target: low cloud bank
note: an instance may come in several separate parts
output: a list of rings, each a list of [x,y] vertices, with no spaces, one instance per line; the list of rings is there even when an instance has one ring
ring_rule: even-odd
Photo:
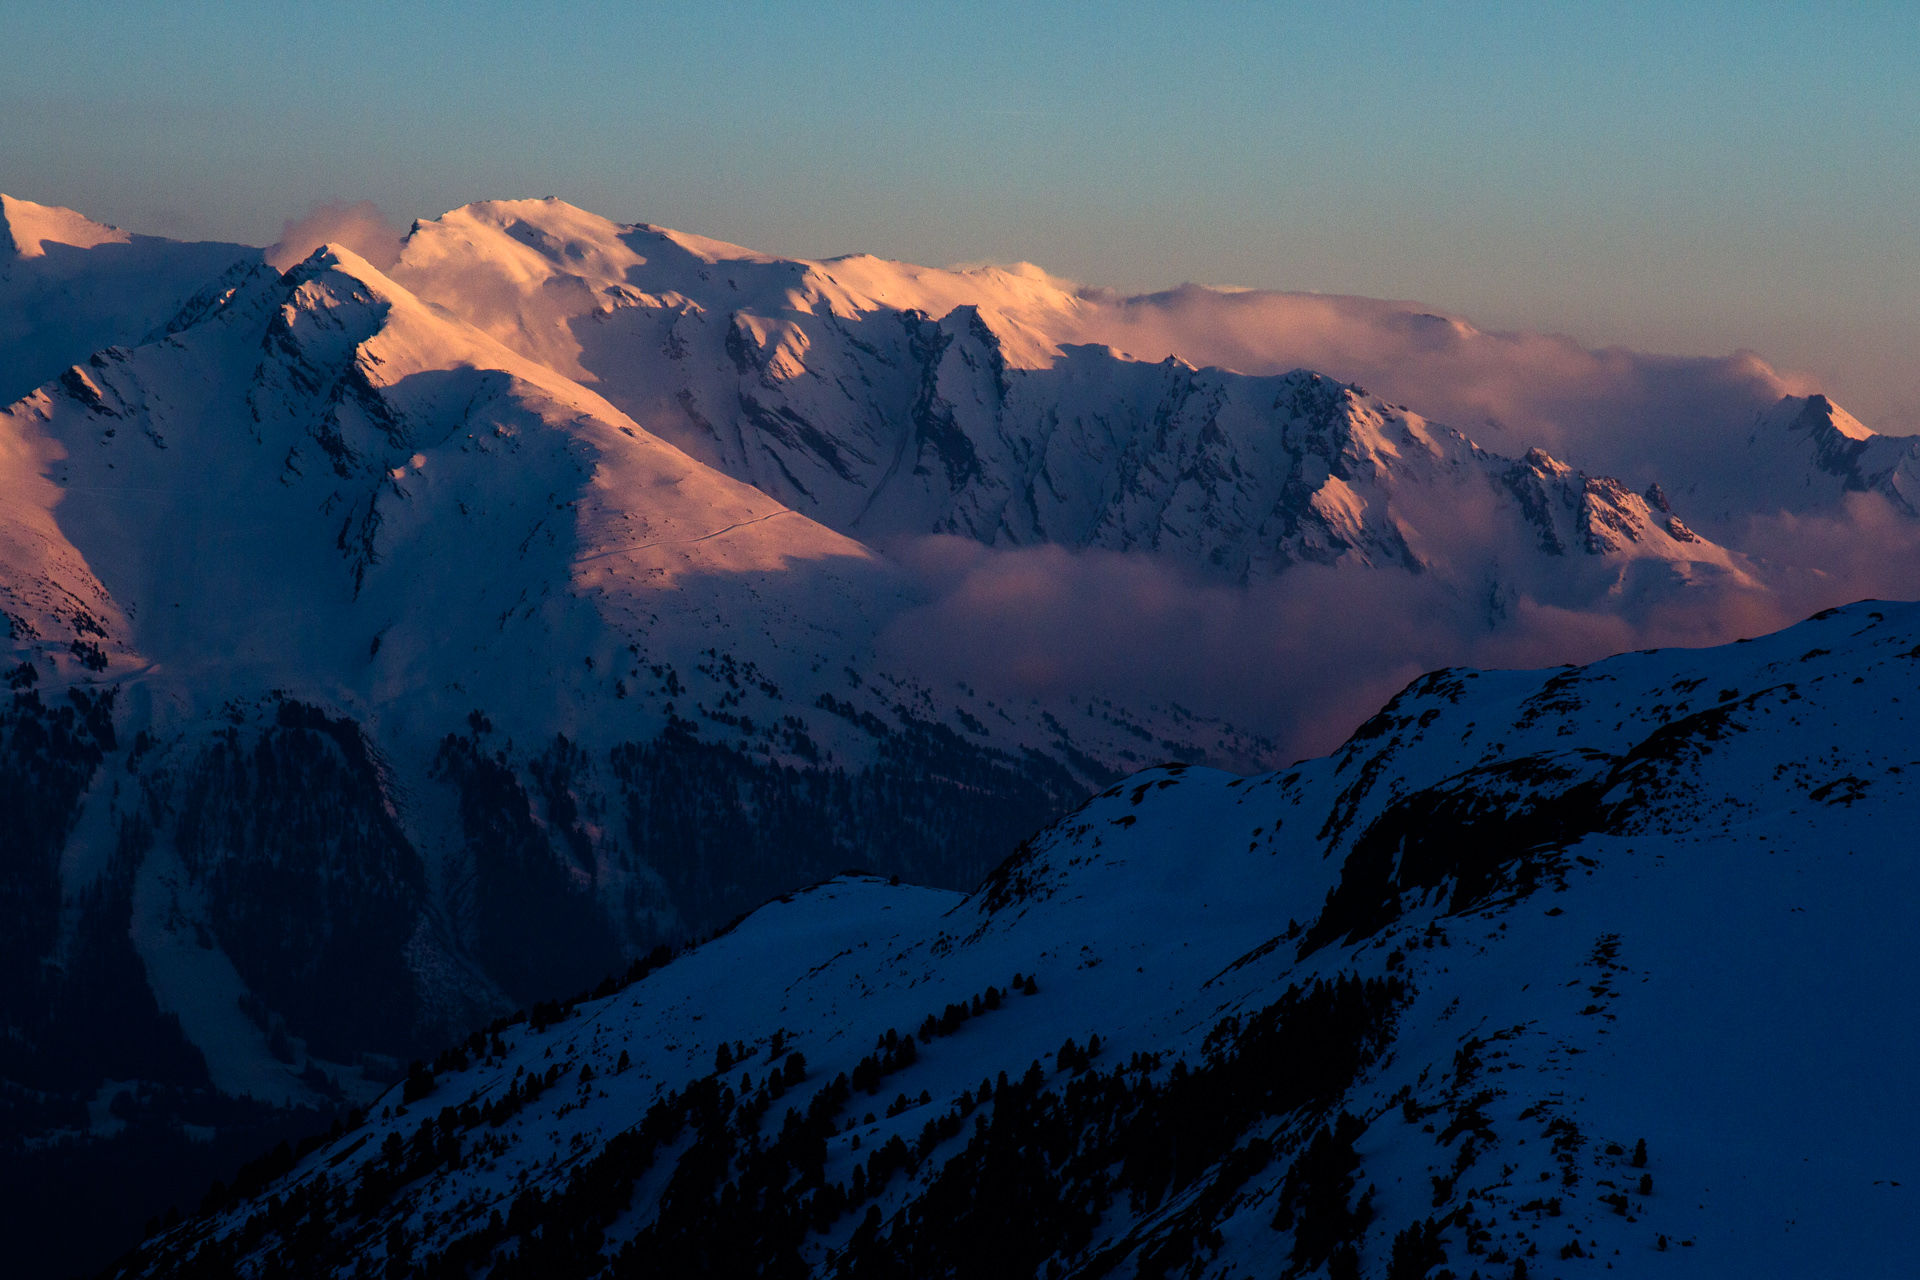
[[[1332,750],[1396,691],[1423,672],[1443,667],[1532,668],[1583,662],[1638,648],[1711,646],[1776,630],[1825,607],[1867,597],[1920,597],[1920,529],[1865,498],[1832,520],[1781,519],[1754,530],[1757,543],[1801,554],[1769,562],[1765,588],[1723,582],[1645,601],[1547,602],[1522,588],[1491,611],[1487,597],[1429,574],[1300,566],[1269,582],[1245,586],[1204,581],[1155,556],[1045,546],[998,550],[954,537],[923,538],[892,549],[922,580],[929,602],[895,621],[882,638],[882,654],[935,678],[958,679],[1008,697],[1107,697],[1128,708],[1172,702],[1271,738],[1276,750],[1258,764],[1271,767]]]
[[[1844,495],[1839,509],[1798,515],[1786,512],[1750,518],[1742,537],[1743,547],[1777,594],[1779,612],[1790,622],[1824,608],[1861,599],[1920,600],[1920,522],[1898,512],[1879,494],[1854,493]]]
[[[373,202],[365,200],[352,203],[331,202],[317,205],[303,217],[285,222],[281,239],[266,250],[266,262],[281,272],[304,260],[323,244],[332,243],[345,246],[383,272],[394,266],[399,259],[404,231],[389,222]]]

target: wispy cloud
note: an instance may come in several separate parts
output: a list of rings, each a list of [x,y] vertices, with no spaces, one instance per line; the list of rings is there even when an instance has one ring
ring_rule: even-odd
[[[1681,594],[1611,595],[1570,599],[1547,577],[1511,593],[1492,617],[1486,600],[1430,574],[1298,566],[1277,579],[1244,587],[1205,580],[1160,557],[1045,546],[997,550],[954,536],[918,539],[894,550],[924,583],[929,603],[895,621],[882,639],[883,657],[937,677],[961,679],[1014,696],[1106,696],[1131,706],[1172,701],[1274,739],[1277,763],[1329,751],[1409,679],[1440,667],[1532,668],[1593,660],[1630,649],[1719,644],[1776,630],[1821,608],[1869,596],[1920,596],[1920,527],[1893,515],[1876,499],[1863,498],[1846,512],[1814,520],[1780,517],[1755,532],[1761,547],[1814,543],[1828,568],[1787,570],[1773,591],[1731,580]]]
[[[267,262],[281,272],[310,256],[321,244],[332,243],[348,248],[384,272],[398,261],[404,231],[390,223],[373,202],[365,200],[351,203],[333,202],[319,204],[303,217],[286,221],[279,241],[267,249]]]

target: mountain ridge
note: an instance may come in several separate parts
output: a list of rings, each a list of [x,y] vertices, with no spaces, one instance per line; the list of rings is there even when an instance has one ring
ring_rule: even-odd
[[[617,225],[551,201],[472,205],[410,232],[395,272],[446,305],[478,314],[502,340],[602,386],[652,429],[729,472],[851,534],[879,541],[941,531],[1003,546],[1039,543],[1164,551],[1195,567],[1245,578],[1279,540],[1278,568],[1298,559],[1333,562],[1352,545],[1359,565],[1381,560],[1416,569],[1389,507],[1398,494],[1385,486],[1363,498],[1346,490],[1353,466],[1390,477],[1399,450],[1383,438],[1391,427],[1410,444],[1427,438],[1425,420],[1380,400],[1311,407],[1315,429],[1344,416],[1346,442],[1365,436],[1364,458],[1338,440],[1306,438],[1272,481],[1259,441],[1294,431],[1282,407],[1322,380],[1306,370],[1266,379],[1190,367],[1176,358],[1152,365],[1043,331],[1081,303],[1051,278],[1002,271],[942,272],[876,260],[786,261],[764,255],[660,257],[656,245],[680,251],[670,232]],[[1659,558],[1685,562],[1690,554],[1644,511],[1628,519],[1607,551],[1661,547]],[[1441,427],[1443,471],[1479,446]],[[1359,545],[1343,527],[1358,509],[1369,511]],[[1404,476],[1402,490],[1433,486],[1431,474]],[[1738,582],[1743,574],[1722,556],[1711,565]],[[1536,500],[1526,518],[1551,521],[1549,505]],[[838,277],[855,264],[864,269],[856,286]],[[1563,543],[1547,528],[1543,547],[1554,555]]]

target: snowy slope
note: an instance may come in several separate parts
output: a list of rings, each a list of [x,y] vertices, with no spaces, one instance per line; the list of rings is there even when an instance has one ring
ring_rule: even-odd
[[[430,1274],[438,1256],[508,1275],[617,1274],[770,1267],[794,1274],[1425,1274],[1444,1263],[1455,1274],[1905,1275],[1917,1131],[1902,1072],[1919,1046],[1897,999],[1918,977],[1904,917],[1917,885],[1905,820],[1913,812],[1920,605],[1859,604],[1758,641],[1713,650],[1644,652],[1547,672],[1440,671],[1414,682],[1335,755],[1254,779],[1177,766],[1138,774],[1040,835],[970,897],[845,876],[770,904],[728,933],[546,1027],[506,1025],[443,1057],[406,1106],[397,1087],[358,1128],[258,1167],[244,1198],[152,1239],[118,1274],[163,1275],[230,1263],[248,1275],[402,1260],[401,1274]]]
[[[0,195],[0,404],[10,403],[92,352],[111,345],[136,342],[173,317],[188,298],[233,263],[261,261],[262,250],[224,243],[184,243],[132,233],[92,221],[73,211]]]
[[[759,592],[768,625],[802,653],[809,626],[858,648],[902,584],[879,558],[640,431],[604,401],[426,308],[345,250],[324,250],[284,278],[252,267],[218,313],[158,345],[107,351],[17,406],[8,416],[22,438],[55,440],[66,454],[52,469],[62,527],[137,617],[128,642],[208,702],[288,678],[340,701],[396,703],[404,694],[500,685],[507,664],[551,660],[558,630],[599,667],[559,673],[561,687],[611,685],[615,649],[652,632],[631,622],[655,594],[693,595],[665,623],[729,647],[744,629],[744,593]],[[833,598],[843,614],[797,616],[794,600]],[[695,645],[656,641],[660,654],[690,665]]]

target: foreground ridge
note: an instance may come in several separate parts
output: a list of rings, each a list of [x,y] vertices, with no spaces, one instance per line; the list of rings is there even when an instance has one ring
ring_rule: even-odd
[[[1334,755],[1250,779],[1175,763],[1127,778],[1027,843],[970,896],[845,875],[778,900],[615,993],[478,1032],[324,1139],[280,1152],[124,1261],[115,1274],[662,1275],[1223,1275],[1577,1275],[1604,1262],[1633,1274],[1899,1273],[1918,1126],[1896,1077],[1920,1033],[1884,1010],[1918,976],[1903,918],[1917,884],[1904,829],[1920,745],[1905,699],[1920,697],[1920,605],[1861,603],[1754,642],[1695,652],[1655,651],[1545,672],[1438,671],[1412,683]]]

